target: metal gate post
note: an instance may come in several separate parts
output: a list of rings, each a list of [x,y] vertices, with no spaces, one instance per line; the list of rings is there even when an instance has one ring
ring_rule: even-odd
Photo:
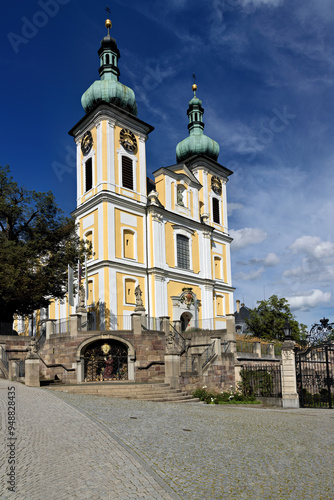
[[[328,394],[328,398],[329,408],[332,409],[332,405],[331,388],[331,383],[329,367],[328,347],[326,344],[325,348],[326,364],[327,386]]]

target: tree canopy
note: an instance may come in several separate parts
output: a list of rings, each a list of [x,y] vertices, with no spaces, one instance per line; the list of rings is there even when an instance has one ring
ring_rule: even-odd
[[[52,192],[42,193],[28,190],[19,186],[10,175],[9,167],[0,167],[0,322],[12,323],[14,314],[24,315],[48,306],[52,298],[63,299],[67,292],[68,264],[73,267],[77,265],[78,259],[83,260],[85,251],[89,251],[77,235],[74,218],[65,217],[63,211],[57,206]]]
[[[287,319],[292,330],[291,335],[294,340],[299,342],[306,339],[307,329],[306,325],[300,324],[296,321],[290,310],[290,306],[285,298],[278,298],[277,295],[273,295],[267,300],[258,301],[258,306],[255,308],[250,310],[250,317],[245,320],[250,329],[257,337],[269,340],[284,340],[284,326]]]

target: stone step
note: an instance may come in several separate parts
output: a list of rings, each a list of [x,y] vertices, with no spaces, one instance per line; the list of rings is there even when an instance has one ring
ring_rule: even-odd
[[[73,394],[79,394],[96,395],[104,397],[109,397],[129,399],[134,399],[143,401],[164,402],[199,402],[199,400],[190,395],[186,392],[179,389],[172,388],[169,384],[160,383],[156,384],[125,384],[127,383],[119,384],[98,383],[96,384],[88,385],[84,384],[80,385],[56,386],[51,386],[47,389],[67,392]]]

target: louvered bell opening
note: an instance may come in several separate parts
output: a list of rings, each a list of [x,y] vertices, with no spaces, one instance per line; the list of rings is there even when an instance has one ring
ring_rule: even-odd
[[[133,163],[131,159],[129,157],[123,156],[122,159],[122,185],[123,187],[128,189],[133,190]]]
[[[92,189],[93,185],[93,179],[92,162],[92,158],[90,158],[86,161],[85,166],[85,187],[86,192]]]
[[[213,215],[213,221],[218,224],[220,224],[220,213],[219,204],[219,200],[215,198],[214,197],[212,201]]]

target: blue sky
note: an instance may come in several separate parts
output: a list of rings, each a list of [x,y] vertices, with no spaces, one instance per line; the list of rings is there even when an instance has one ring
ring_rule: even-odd
[[[187,106],[191,97],[192,73],[197,75],[198,93],[205,109],[205,133],[220,143],[219,162],[235,172],[228,182],[229,228],[234,240],[232,247],[232,272],[235,297],[250,307],[273,294],[288,298],[297,320],[310,326],[324,316],[334,322],[334,239],[332,218],[334,211],[334,101],[333,97],[334,69],[334,5],[332,0],[201,0],[117,0],[111,3],[112,35],[116,38],[120,52],[121,81],[135,90],[140,118],[156,127],[147,144],[148,173],[175,162],[175,147],[187,134]],[[85,0],[18,1],[4,5],[0,21],[2,37],[0,58],[2,73],[1,83],[2,109],[0,121],[1,143],[0,165],[9,164],[15,180],[29,188],[44,191],[53,190],[59,205],[69,214],[75,207],[74,144],[66,132],[84,115],[80,100],[82,94],[98,76],[98,48],[105,31],[105,3]]]

